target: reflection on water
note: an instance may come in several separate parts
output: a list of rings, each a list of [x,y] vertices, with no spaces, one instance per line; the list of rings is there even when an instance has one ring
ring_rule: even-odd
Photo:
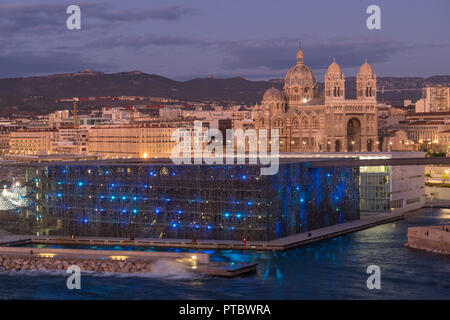
[[[181,277],[177,279],[164,277],[101,277],[95,274],[85,275],[82,279],[82,290],[78,292],[71,292],[65,288],[65,276],[43,274],[39,277],[33,277],[23,274],[0,274],[0,298],[7,298],[94,299],[98,298],[119,299],[304,299],[359,299],[425,298],[446,299],[450,296],[450,257],[406,248],[402,246],[406,241],[407,226],[424,225],[432,225],[449,223],[450,210],[442,209],[423,209],[408,215],[407,220],[391,223],[284,252],[265,252],[226,250],[208,250],[213,261],[238,262],[258,262],[258,272],[252,275],[233,279],[202,277]],[[366,286],[366,267],[373,264],[381,267],[381,290],[375,291],[368,290]],[[162,250],[157,248],[134,248],[116,246],[116,250]],[[172,249],[179,251],[194,251],[194,250]],[[112,249],[103,246],[97,249]]]

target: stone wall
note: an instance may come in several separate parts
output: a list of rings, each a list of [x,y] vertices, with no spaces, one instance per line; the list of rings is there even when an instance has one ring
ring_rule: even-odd
[[[77,265],[80,269],[85,271],[108,272],[133,273],[146,273],[151,271],[152,267],[150,261],[131,260],[133,261],[122,261],[99,259],[91,259],[72,257],[58,257],[26,256],[0,255],[0,270],[10,271],[29,270],[39,270],[43,269],[48,270],[67,270],[67,268],[73,265]]]
[[[436,199],[449,200],[450,198],[450,188],[425,186],[425,192],[428,198]]]
[[[408,228],[408,241],[407,246],[418,249],[442,253],[450,254],[450,226],[445,226],[418,227]]]

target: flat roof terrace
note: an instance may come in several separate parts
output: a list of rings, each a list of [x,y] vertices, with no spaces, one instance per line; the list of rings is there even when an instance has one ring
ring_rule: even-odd
[[[316,157],[292,157],[284,156],[278,158],[280,164],[289,163],[309,163],[309,168],[344,167],[379,166],[395,166],[428,165],[450,165],[450,157],[430,157],[392,158],[366,159],[362,159],[355,155],[354,158],[338,158]],[[6,163],[2,166],[25,167],[60,166],[77,166],[81,165],[86,166],[120,166],[125,165],[129,166],[150,165],[176,165],[170,158],[144,159],[137,158],[135,159],[112,159],[90,160],[66,161],[31,163]],[[252,165],[246,157],[245,164],[227,164],[225,160],[223,164],[213,164],[216,165],[248,165],[269,166],[258,163]],[[203,164],[186,163],[181,165],[187,166],[190,165],[209,165],[203,162]]]
[[[28,167],[32,166],[36,167],[47,166],[83,165],[84,166],[120,166],[125,165],[129,166],[150,165],[177,165],[169,158],[147,159],[135,158],[130,159],[110,159],[88,160],[66,161],[49,162],[29,163],[5,163],[4,166]],[[322,162],[326,160],[331,161],[328,159],[310,157],[312,158],[281,157],[277,158],[280,164],[287,163],[301,163]],[[267,165],[263,165],[259,163],[253,164],[249,163],[249,159],[245,158],[245,164],[227,164],[224,157],[223,164],[212,164],[215,165],[222,165],[226,166],[239,165],[248,165],[269,166]],[[337,168],[339,166],[339,162],[346,158],[335,158],[332,160]],[[204,165],[209,165],[204,162],[201,164],[190,163],[180,164],[181,165],[187,166]],[[272,158],[262,158],[268,161]]]

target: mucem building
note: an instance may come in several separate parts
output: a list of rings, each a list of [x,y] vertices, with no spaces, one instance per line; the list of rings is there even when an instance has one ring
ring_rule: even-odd
[[[3,182],[0,203],[0,228],[13,233],[41,235],[123,237],[128,238],[157,238],[246,240],[269,240],[332,225],[359,219],[359,169],[349,167],[311,168],[309,159],[282,159],[276,175],[260,176],[260,165],[175,165],[169,160],[129,160],[115,161],[107,160],[6,165],[1,167]]]

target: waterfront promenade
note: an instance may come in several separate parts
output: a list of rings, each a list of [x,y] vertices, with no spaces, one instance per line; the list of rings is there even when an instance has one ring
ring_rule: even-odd
[[[264,250],[275,251],[281,251],[293,248],[307,244],[369,228],[382,224],[392,222],[398,220],[403,219],[403,214],[394,214],[388,213],[384,214],[363,215],[361,219],[341,224],[335,225],[269,241],[246,241],[222,240],[201,240],[179,239],[160,239],[138,238],[132,240],[124,238],[88,237],[77,237],[73,240],[71,237],[49,236],[8,236],[0,239],[0,246],[5,245],[9,242],[15,242],[63,245],[106,246],[125,246],[148,247],[177,248],[206,249]]]

